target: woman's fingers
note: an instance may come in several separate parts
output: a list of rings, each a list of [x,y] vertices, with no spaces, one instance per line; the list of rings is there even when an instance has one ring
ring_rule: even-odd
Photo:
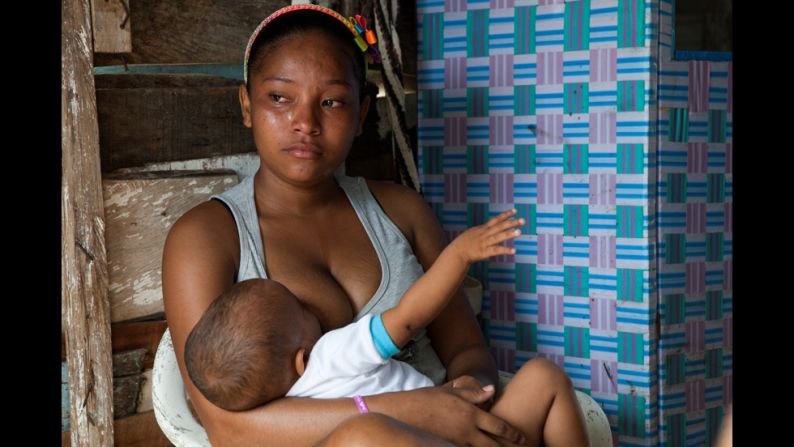
[[[489,436],[481,432],[477,432],[473,434],[469,443],[473,447],[500,447],[500,444],[495,440]]]
[[[490,219],[485,225],[486,227],[490,227],[497,224],[505,221],[517,213],[517,209],[511,209],[506,211],[505,211],[494,217]]]
[[[502,419],[490,413],[489,413],[483,411],[479,414],[477,426],[483,432],[492,436],[505,439],[516,444],[525,444],[526,440],[524,434]]]
[[[451,392],[462,398],[470,403],[477,405],[487,401],[493,397],[495,393],[495,389],[493,385],[489,385],[485,387],[463,386],[453,384],[453,388],[451,388]]]

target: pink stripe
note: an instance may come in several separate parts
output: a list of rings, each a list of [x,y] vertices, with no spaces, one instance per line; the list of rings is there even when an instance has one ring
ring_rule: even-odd
[[[724,290],[729,291],[733,290],[732,283],[733,279],[732,264],[732,258],[727,260],[723,261],[723,284]]]
[[[557,52],[554,54],[555,62],[554,66],[555,68],[555,84],[563,84],[563,52]]]
[[[616,112],[609,112],[607,115],[608,127],[608,131],[606,143],[611,144],[616,144]]]
[[[708,110],[709,69],[711,65],[705,61],[689,61],[689,87],[688,106],[692,112],[702,112]]]
[[[627,271],[627,275],[629,276],[630,289],[629,290],[628,297],[631,299],[637,298],[635,297],[636,283],[636,275],[632,274]]]
[[[705,275],[706,271],[705,264],[704,262],[702,263],[698,263],[698,288],[696,292],[697,293],[704,293],[705,291]]]
[[[555,247],[556,251],[555,262],[556,265],[563,265],[563,235],[555,235]]]
[[[607,196],[607,204],[611,205],[615,205],[616,201],[616,174],[607,174],[608,185]]]
[[[630,31],[631,45],[629,46],[635,47],[637,29],[636,24],[636,20],[627,16],[628,20],[630,20],[629,27]],[[635,15],[640,14],[636,0],[631,0],[632,9]]]
[[[733,337],[732,322],[732,318],[725,318],[723,322],[723,342],[725,348],[731,348],[732,346]]]
[[[617,49],[615,48],[606,50],[608,64],[606,73],[603,81],[611,82],[612,81],[616,81],[616,69]]]
[[[563,174],[553,174],[553,179],[555,183],[555,199],[554,204],[563,204]]]
[[[686,205],[687,227],[687,233],[694,234],[702,234],[706,233],[705,216],[706,218],[706,208],[704,203],[689,203]]]
[[[612,330],[616,330],[616,301],[609,300],[605,300],[605,305],[607,310],[606,314],[608,319],[606,323],[607,329]],[[614,368],[613,371],[617,371]]]
[[[599,79],[599,73],[601,62],[599,56],[599,50],[590,50],[590,82],[597,82]]]
[[[724,205],[724,231],[727,233],[732,233],[732,203],[726,202]]]

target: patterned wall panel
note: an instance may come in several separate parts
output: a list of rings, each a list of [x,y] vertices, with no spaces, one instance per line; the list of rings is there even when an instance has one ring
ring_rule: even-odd
[[[641,0],[418,0],[419,163],[422,191],[450,237],[513,206],[526,221],[522,234],[514,243],[517,254],[475,264],[470,272],[484,283],[484,330],[499,368],[513,372],[531,358],[541,356],[556,362],[569,374],[577,388],[588,393],[602,405],[612,426],[615,445],[654,445],[658,443],[656,244],[656,170],[648,163],[656,158],[656,50],[653,24],[658,22],[655,3]],[[718,179],[713,179],[711,192],[718,195]]]
[[[656,158],[658,234],[658,291],[661,338],[659,342],[659,432],[660,446],[712,445],[727,406],[732,400],[732,78],[732,62],[678,61],[672,59],[674,4],[666,0],[660,3],[660,21],[658,95],[658,153]]]

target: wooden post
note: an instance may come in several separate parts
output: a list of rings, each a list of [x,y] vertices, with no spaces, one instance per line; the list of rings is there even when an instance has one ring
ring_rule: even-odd
[[[123,1],[91,0],[92,22],[92,27],[94,38],[94,51],[104,53],[132,53],[130,15],[130,0]]]
[[[62,288],[62,314],[66,345],[71,416],[71,445],[76,446],[113,446],[113,394],[109,304],[107,300],[108,279],[105,243],[105,231],[93,65],[93,51],[90,0],[62,0]]]

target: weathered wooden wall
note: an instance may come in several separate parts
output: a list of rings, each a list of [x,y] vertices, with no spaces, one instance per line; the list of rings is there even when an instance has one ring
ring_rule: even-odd
[[[109,278],[108,293],[110,304],[111,320],[115,322],[150,316],[163,312],[161,281],[161,267],[163,248],[167,234],[174,222],[188,210],[208,199],[210,195],[225,191],[238,182],[237,175],[231,171],[166,171],[107,175],[103,181],[107,228],[107,245]]]
[[[239,81],[228,78],[200,75],[179,75],[161,74],[145,75],[130,74],[126,75],[96,75],[96,90],[103,172],[109,172],[119,168],[139,166],[147,163],[192,159],[256,151],[251,131],[243,126],[238,96]]]
[[[94,52],[101,53],[128,53],[132,51],[129,14],[129,0],[123,1],[91,0],[94,42]]]
[[[62,320],[68,367],[70,404],[71,444],[77,446],[111,446],[113,442],[113,423],[110,327],[110,314],[107,296],[108,283],[105,245],[104,216],[100,172],[100,157],[92,58],[93,49],[90,0],[62,0],[62,95],[61,99],[62,145],[61,217],[62,221],[61,251],[62,255]]]
[[[95,54],[96,66],[128,64],[199,63],[242,63],[244,50],[251,33],[262,20],[273,11],[290,3],[286,0],[133,0],[130,4],[130,14],[132,45],[132,52],[121,55],[107,54]]]

